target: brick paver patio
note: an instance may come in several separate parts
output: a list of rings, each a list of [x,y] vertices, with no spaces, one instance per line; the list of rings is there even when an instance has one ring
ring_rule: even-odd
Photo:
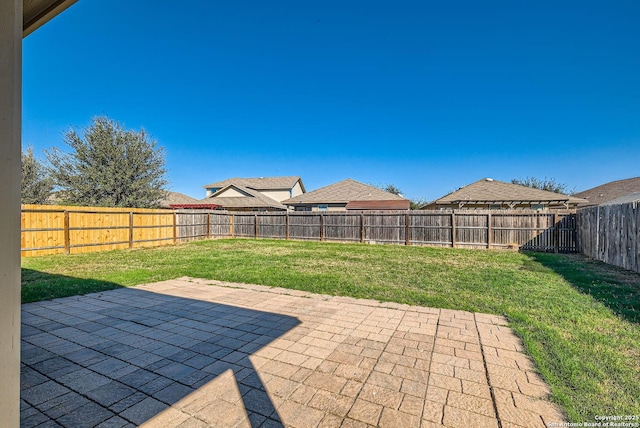
[[[540,427],[565,420],[559,410],[546,399],[549,392],[503,317],[323,295],[268,287],[183,278],[141,286],[23,305],[21,425],[25,427],[129,427],[133,426],[162,427],[367,427]]]

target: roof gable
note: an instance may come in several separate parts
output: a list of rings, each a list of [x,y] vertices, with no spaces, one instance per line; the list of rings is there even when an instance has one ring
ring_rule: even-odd
[[[213,194],[209,196],[210,198],[227,197],[244,197],[248,196],[253,197],[255,192],[253,192],[249,189],[243,186],[233,185],[235,184],[230,184],[220,189]],[[237,195],[233,195],[233,193],[240,193],[241,196]],[[227,194],[225,197],[225,192]]]
[[[529,187],[517,184],[502,182],[488,178],[484,178],[461,188],[433,202],[437,204],[469,203],[474,202],[488,203],[493,202],[553,202],[560,203],[565,202],[577,204],[578,203],[585,203],[584,199]]]
[[[283,203],[288,205],[301,204],[330,203],[347,203],[351,201],[362,201],[403,200],[407,200],[400,196],[387,192],[372,186],[361,183],[351,179],[347,179],[283,201]]]

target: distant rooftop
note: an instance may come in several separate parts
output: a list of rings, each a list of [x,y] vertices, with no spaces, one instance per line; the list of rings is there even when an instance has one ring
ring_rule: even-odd
[[[269,177],[247,178],[242,178],[236,177],[205,185],[203,187],[207,189],[212,188],[222,188],[232,184],[247,187],[253,189],[260,190],[291,189],[299,180],[302,187],[301,177],[297,176],[285,176],[283,177]]]
[[[580,197],[588,200],[590,205],[596,205],[603,204],[623,196],[640,191],[640,177],[636,177],[627,179],[612,181],[575,194],[574,196]]]

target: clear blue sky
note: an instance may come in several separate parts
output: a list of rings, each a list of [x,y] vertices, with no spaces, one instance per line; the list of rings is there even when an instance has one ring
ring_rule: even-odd
[[[230,177],[301,175],[308,191],[349,177],[367,183],[394,183],[407,197],[433,199],[486,176],[505,181],[518,177],[551,177],[579,191],[613,180],[640,176],[640,1],[432,1],[422,0],[188,1],[79,0],[77,4],[25,39],[23,57],[23,145],[32,145],[40,158],[44,148],[55,146],[68,150],[61,137],[70,127],[85,128],[93,116],[105,114],[132,129],[145,128],[166,150],[170,189],[199,198],[204,197],[203,185]]]

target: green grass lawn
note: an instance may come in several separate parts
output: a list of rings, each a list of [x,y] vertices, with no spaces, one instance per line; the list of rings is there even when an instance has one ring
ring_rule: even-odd
[[[36,301],[186,276],[277,286],[327,294],[359,297],[419,305],[505,315],[554,393],[552,399],[562,406],[571,420],[593,422],[596,415],[640,415],[640,275],[619,269],[575,255],[570,255],[414,247],[263,240],[226,240],[197,241],[181,246],[142,250],[49,256],[23,259],[23,302]]]

